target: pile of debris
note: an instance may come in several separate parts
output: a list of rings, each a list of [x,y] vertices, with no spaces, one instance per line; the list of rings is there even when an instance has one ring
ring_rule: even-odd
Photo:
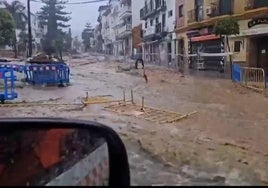
[[[37,54],[33,57],[28,59],[27,62],[33,64],[31,63],[39,64],[54,63],[64,63],[64,61],[59,59],[52,56],[47,55],[43,53],[39,53]]]

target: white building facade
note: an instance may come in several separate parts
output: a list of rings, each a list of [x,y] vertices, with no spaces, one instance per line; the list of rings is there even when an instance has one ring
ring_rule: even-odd
[[[142,26],[144,23],[143,19],[142,21],[140,15],[140,11],[144,6],[144,0],[132,0],[132,37],[132,44],[133,42],[132,49],[132,54],[134,55],[138,53],[142,53],[142,41],[143,33]]]
[[[142,9],[141,7],[140,14],[140,19],[144,21],[142,25],[143,33],[143,54],[145,62],[149,62],[165,66],[170,66],[175,65],[175,44],[173,41],[177,37],[174,33],[175,23],[175,0],[144,0],[144,5]]]
[[[131,0],[121,0],[120,2],[120,6],[116,22],[116,28],[115,30],[117,46],[117,50],[115,51],[116,55],[127,57],[130,57],[132,54],[132,15],[131,4]]]
[[[135,54],[137,50],[143,54],[143,59],[147,62],[169,66],[176,63],[175,48],[176,33],[174,33],[175,23],[175,8],[176,0],[110,0],[108,7],[101,15],[100,21],[102,26],[101,32],[103,39],[103,48],[106,53],[116,56],[130,57]]]
[[[101,32],[103,39],[103,48],[105,53],[113,55],[117,57],[121,56],[126,57],[130,57],[132,53],[132,44],[131,27],[132,19],[131,0],[110,0],[108,8],[103,12],[102,11],[100,20],[102,27]]]

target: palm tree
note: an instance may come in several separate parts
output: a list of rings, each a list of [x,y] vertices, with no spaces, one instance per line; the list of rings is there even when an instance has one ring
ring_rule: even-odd
[[[0,0],[0,4],[3,4],[5,7],[7,11],[9,11],[13,18],[15,22],[16,29],[20,29],[22,31],[20,32],[25,32],[26,29],[27,17],[24,11],[26,9],[25,7],[20,1],[16,0],[10,3],[10,4],[5,0],[2,1]],[[13,47],[15,54],[16,58],[17,56],[17,39],[15,34],[13,41]]]

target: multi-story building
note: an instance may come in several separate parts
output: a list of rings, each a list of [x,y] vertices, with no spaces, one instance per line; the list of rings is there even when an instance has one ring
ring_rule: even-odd
[[[94,51],[99,52],[103,52],[102,46],[103,42],[103,39],[101,33],[101,24],[99,23],[95,26],[94,33],[94,43],[93,47]]]
[[[142,25],[143,33],[143,44],[144,60],[147,62],[153,62],[157,64],[164,65],[169,65],[173,62],[175,62],[174,55],[174,46],[172,41],[175,39],[173,34],[175,22],[175,17],[174,13],[175,5],[175,1],[165,0],[144,0],[144,7],[140,11],[140,19],[144,21]]]
[[[231,50],[233,53],[233,62],[242,64],[242,65],[262,67],[267,68],[268,64],[266,66],[266,60],[268,56],[268,37],[266,37],[268,30],[268,19],[266,18],[268,11],[268,0],[176,0],[176,30],[178,41],[178,53],[185,54],[195,54],[199,52],[214,53],[219,53],[226,52],[226,47],[225,40],[219,36],[216,36],[213,32],[214,27],[220,19],[231,17],[237,19],[240,26],[240,35],[232,36],[230,42]],[[218,56],[216,57],[205,57],[197,61],[202,61],[203,61],[206,68],[218,69],[227,58]],[[190,58],[190,67],[196,67],[197,58]]]
[[[143,33],[142,26],[144,23],[144,22],[140,17],[140,10],[143,8],[144,4],[144,0],[132,0],[131,5],[132,3],[132,43],[133,55],[137,53],[141,53],[142,51],[142,43]]]
[[[37,53],[36,52],[41,50],[42,46],[41,47],[41,42],[43,38],[47,32],[47,26],[42,26],[40,20],[36,14],[32,13],[31,14],[31,23],[32,37],[33,53]],[[18,29],[18,27],[15,31],[17,41],[17,45],[22,45],[23,45],[23,51],[18,55],[25,55],[26,52],[24,52],[28,47],[28,42],[27,44],[28,38],[28,22],[25,20],[24,20],[26,24],[24,29]],[[22,34],[23,33],[24,33],[24,37],[26,36],[26,39],[24,38],[21,38]],[[27,11],[25,10],[24,9],[24,14],[27,15]],[[20,48],[17,46],[17,49],[20,53]],[[24,44],[21,44],[22,43]]]
[[[39,19],[35,14],[31,14],[31,25],[32,31],[33,45],[34,49],[33,47],[34,52],[40,51],[42,47],[41,44],[42,39],[43,39],[47,32],[47,26],[42,26]],[[27,23],[27,27],[28,29],[28,25]]]
[[[112,35],[110,25],[110,20],[109,15],[111,12],[111,7],[109,6],[108,8],[104,10],[101,14],[101,22],[102,26],[101,33],[103,37],[103,49],[106,54],[113,54],[113,46]]]
[[[109,8],[108,4],[103,6],[100,6],[98,10],[99,14],[98,20],[98,24],[95,29],[95,43],[97,47],[96,46],[97,51],[102,52],[106,52],[105,46],[105,42],[108,42],[106,41],[105,41],[104,37],[108,37],[106,35],[106,16],[104,14]]]
[[[116,16],[116,20],[115,18],[116,23],[114,27],[116,36],[116,47],[115,54],[113,55],[119,56],[130,57],[132,53],[132,40],[131,33],[132,15],[131,4],[131,0],[120,0],[119,9],[117,9]]]
[[[104,40],[104,44],[105,52],[109,54],[111,54],[117,57],[119,56],[130,57],[132,53],[132,48],[131,25],[132,20],[131,7],[131,0],[110,0],[109,3],[109,7],[102,13],[101,18],[102,30],[101,28],[103,38]]]

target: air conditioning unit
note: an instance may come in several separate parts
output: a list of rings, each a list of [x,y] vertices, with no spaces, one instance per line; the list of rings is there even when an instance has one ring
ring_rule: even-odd
[[[212,13],[212,8],[213,7],[209,6],[207,8],[206,6],[205,12],[206,10],[206,15],[211,15]]]

